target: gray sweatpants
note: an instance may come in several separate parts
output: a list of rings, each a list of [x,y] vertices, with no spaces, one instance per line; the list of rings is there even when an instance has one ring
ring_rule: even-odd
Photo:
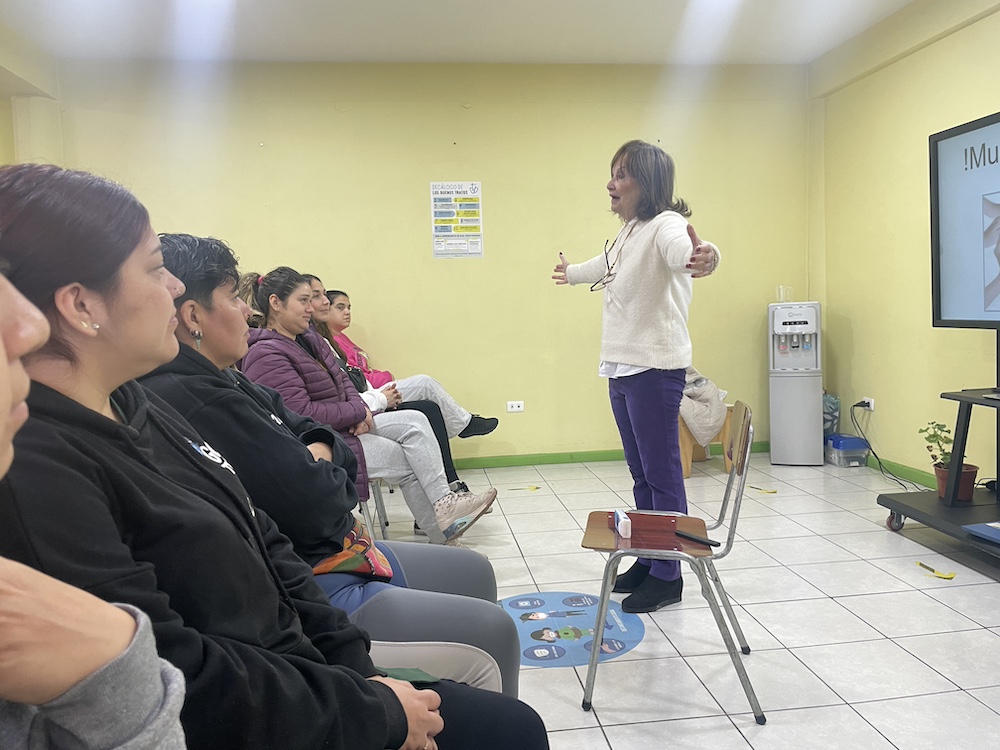
[[[389,586],[369,599],[349,616],[352,622],[368,632],[373,640],[402,642],[407,641],[443,641],[469,644],[489,653],[500,667],[504,694],[517,698],[520,652],[517,629],[512,619],[496,602],[496,583],[494,571],[488,559],[468,549],[434,546],[420,543],[379,541],[389,547],[399,564],[394,573],[405,578],[406,587]]]
[[[439,447],[426,417],[421,412],[406,410],[374,414],[374,431],[360,435],[370,479],[381,479],[400,486],[405,501],[416,521],[432,543],[443,545],[445,538],[438,525],[432,503],[450,492]]]
[[[472,415],[460,405],[444,388],[438,381],[427,375],[420,374],[404,378],[396,381],[397,388],[404,401],[425,400],[435,403],[441,410],[449,437],[454,438],[469,424]]]

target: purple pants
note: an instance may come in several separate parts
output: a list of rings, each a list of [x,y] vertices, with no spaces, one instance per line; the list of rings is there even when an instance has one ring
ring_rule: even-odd
[[[688,512],[680,453],[678,425],[679,411],[685,380],[685,370],[660,370],[652,369],[632,376],[609,379],[609,390],[612,409],[622,440],[625,457],[634,481],[633,493],[637,509]],[[680,562],[640,558],[643,563],[651,565],[651,575],[662,580],[676,580],[680,575]]]

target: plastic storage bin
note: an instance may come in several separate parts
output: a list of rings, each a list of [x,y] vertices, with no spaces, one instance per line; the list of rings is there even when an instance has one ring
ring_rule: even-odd
[[[866,440],[852,435],[834,433],[826,437],[826,462],[839,467],[854,467],[867,465],[869,447]]]

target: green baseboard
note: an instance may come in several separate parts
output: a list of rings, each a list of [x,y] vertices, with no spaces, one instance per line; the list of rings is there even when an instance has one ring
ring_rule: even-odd
[[[457,469],[487,468],[585,462],[624,460],[624,454],[622,450],[608,450],[604,451],[584,451],[564,453],[549,453],[458,458],[453,461]]]
[[[889,471],[900,478],[917,483],[924,486],[932,488],[936,487],[936,479],[933,473],[916,469],[900,464],[883,459],[882,464]],[[878,469],[878,462],[873,455],[869,454],[867,466]]]
[[[769,452],[770,448],[769,441],[761,441],[757,442],[754,442],[751,447],[751,453],[764,453]],[[717,455],[721,456],[723,452],[723,447],[721,443],[714,443],[709,446],[709,454],[714,456]]]
[[[584,451],[561,453],[549,453],[458,458],[454,462],[457,469],[489,468],[584,462],[615,461],[625,460],[623,450],[606,450],[604,451]],[[756,453],[769,451],[769,442],[755,442],[752,446],[752,452]],[[710,448],[710,455],[722,455],[722,444],[712,444]]]
[[[624,460],[623,450],[606,450],[604,451],[582,451],[562,453],[549,453],[459,458],[454,461],[457,469],[491,468],[586,462],[615,461]],[[883,459],[883,465],[896,476],[929,487],[937,486],[934,474]],[[769,441],[753,442],[751,453],[765,453],[770,451]],[[722,455],[722,444],[713,444],[708,447],[710,455],[717,456]],[[868,466],[878,469],[878,462],[869,454]]]

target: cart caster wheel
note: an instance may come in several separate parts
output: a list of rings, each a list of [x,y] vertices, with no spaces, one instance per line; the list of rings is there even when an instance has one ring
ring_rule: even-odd
[[[899,514],[894,513],[889,515],[886,521],[886,525],[889,530],[898,532],[904,527],[905,517]]]
[[[587,701],[583,701],[582,703],[582,707],[584,711],[590,711],[592,707],[592,706],[591,702]]]

